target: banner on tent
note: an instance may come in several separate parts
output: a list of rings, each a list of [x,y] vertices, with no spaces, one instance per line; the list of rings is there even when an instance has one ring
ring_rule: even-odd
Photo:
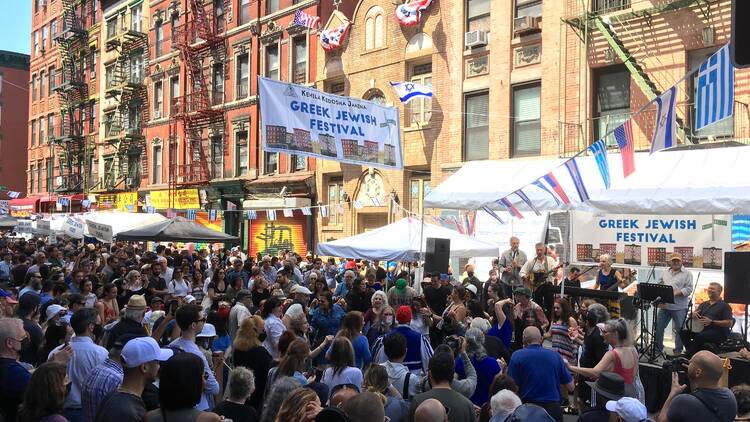
[[[290,153],[368,166],[399,169],[403,168],[401,152],[399,114],[396,107],[385,107],[369,101],[329,94],[307,87],[260,77],[260,102],[262,117],[262,141],[264,151]]]
[[[258,218],[249,221],[250,254],[254,256],[258,253],[264,255],[268,254],[272,256],[276,256],[280,250],[292,250],[303,256],[308,252],[308,245],[306,240],[307,226],[307,219],[300,211],[295,210],[293,217],[287,217],[278,212],[274,220],[269,220],[267,216],[267,212],[258,212]]]
[[[107,243],[112,243],[113,233],[112,226],[104,224],[94,222],[87,220],[86,222],[88,229],[89,235],[94,237],[98,240]]]
[[[200,198],[198,189],[178,189],[173,192],[174,196],[174,203],[170,205],[169,190],[152,191],[150,194],[150,206],[156,209],[168,209],[168,208],[184,210],[185,209],[200,209]]]
[[[601,254],[608,254],[614,263],[638,266],[667,266],[669,257],[673,253],[680,253],[684,267],[723,270],[723,253],[732,249],[732,230],[731,215],[685,215],[675,216],[653,215],[596,215],[584,212],[571,212],[572,249],[571,257],[574,262],[583,263],[595,262]]]

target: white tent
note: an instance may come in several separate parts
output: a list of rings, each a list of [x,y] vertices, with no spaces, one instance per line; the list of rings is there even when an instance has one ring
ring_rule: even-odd
[[[425,199],[425,207],[452,209],[477,209],[487,204],[494,209],[504,209],[495,202],[506,195],[521,210],[529,210],[513,192],[521,188],[539,210],[561,210],[570,209],[600,213],[637,214],[733,214],[750,212],[750,183],[747,178],[747,164],[750,160],[750,146],[708,149],[663,151],[654,154],[638,153],[635,158],[636,172],[623,179],[620,153],[608,153],[611,181],[611,189],[606,190],[592,156],[580,157],[576,160],[590,199],[584,203],[580,201],[566,167],[558,167],[566,160],[562,159],[489,161],[468,162],[457,172],[431,191]],[[551,195],[530,183],[551,171],[571,201],[567,206],[557,204]]]
[[[400,261],[410,261],[417,260],[420,252],[425,250],[425,244],[428,237],[450,239],[450,257],[464,257],[462,258],[489,256],[498,256],[499,247],[493,244],[482,242],[461,234],[455,231],[431,224],[424,223],[424,236],[421,236],[422,223],[420,219],[408,217],[386,226],[354,236],[329,242],[322,243],[317,245],[317,254],[325,256]],[[422,246],[420,249],[420,239],[422,239]]]
[[[156,213],[133,213],[114,211],[100,211],[98,212],[91,212],[83,215],[83,219],[96,223],[108,225],[112,227],[113,235],[117,235],[120,232],[126,231],[167,220],[167,218],[160,214]]]

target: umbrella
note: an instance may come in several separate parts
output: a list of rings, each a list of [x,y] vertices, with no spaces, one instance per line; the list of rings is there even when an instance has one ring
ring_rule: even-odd
[[[0,215],[0,228],[12,228],[18,225],[18,220],[15,218],[7,215]]]
[[[182,217],[175,217],[164,221],[151,224],[139,228],[121,232],[116,235],[117,241],[164,241],[187,242],[232,242],[237,243],[241,240],[237,237],[210,229],[195,222]]]

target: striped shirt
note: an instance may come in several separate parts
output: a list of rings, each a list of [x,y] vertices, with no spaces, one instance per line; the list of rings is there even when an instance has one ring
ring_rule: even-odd
[[[123,370],[120,364],[108,358],[104,362],[93,369],[86,379],[81,388],[81,399],[83,411],[84,422],[93,422],[99,406],[107,396],[114,391],[121,385],[124,375]]]

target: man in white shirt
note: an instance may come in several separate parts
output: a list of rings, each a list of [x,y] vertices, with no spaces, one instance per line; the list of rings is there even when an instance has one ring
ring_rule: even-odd
[[[95,344],[94,328],[101,322],[98,311],[92,308],[82,308],[74,313],[70,322],[75,334],[71,339],[70,343],[73,352],[67,368],[67,374],[70,381],[70,391],[66,398],[64,405],[64,416],[71,422],[83,422],[83,415],[81,396],[82,384],[93,369],[103,363],[108,358],[108,351],[104,348]]]
[[[537,243],[535,246],[536,255],[521,268],[520,275],[524,282],[524,286],[528,287],[532,292],[534,301],[543,307],[545,314],[549,314],[554,304],[554,295],[549,291],[547,286],[539,288],[545,284],[553,281],[557,266],[557,261],[546,254],[547,248],[543,243]]]
[[[674,303],[661,304],[658,309],[656,330],[654,336],[654,341],[656,346],[659,350],[663,350],[663,345],[664,331],[671,320],[673,327],[675,345],[674,352],[677,356],[683,352],[683,344],[678,333],[687,315],[689,300],[693,290],[693,277],[691,272],[686,270],[682,266],[682,259],[679,254],[673,253],[669,258],[670,268],[662,273],[658,283],[673,286]]]
[[[236,297],[237,301],[230,311],[228,321],[228,330],[230,337],[234,339],[237,331],[244,320],[252,315],[251,308],[253,305],[252,298],[252,294],[249,290],[243,289],[238,292]]]

